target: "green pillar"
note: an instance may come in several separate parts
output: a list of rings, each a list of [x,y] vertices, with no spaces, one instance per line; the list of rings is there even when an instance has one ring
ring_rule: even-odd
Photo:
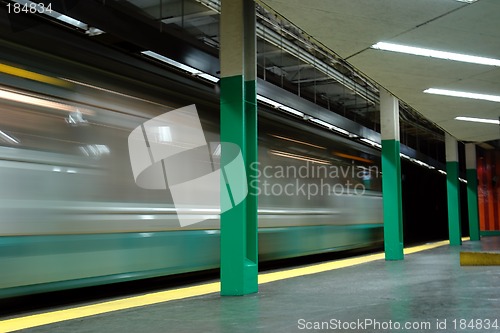
[[[255,72],[256,68],[255,57],[255,5],[253,1],[247,0],[222,0],[221,5],[220,31],[221,91],[220,103],[221,117],[221,142],[230,142],[239,146],[245,161],[247,179],[241,179],[248,183],[254,171],[248,166],[257,161],[257,121]],[[258,273],[257,259],[257,197],[249,194],[242,202],[221,214],[221,295],[244,295],[258,291],[257,277]],[[231,157],[225,154],[223,148],[221,159],[222,164],[228,163],[227,159]],[[220,186],[225,186],[223,179]]]
[[[468,210],[469,230],[470,237],[471,241],[479,241],[480,239],[479,213],[478,206],[478,191],[476,155],[476,147],[474,143],[468,143],[465,145],[466,151],[466,165],[467,187]]]
[[[385,256],[386,260],[400,260],[404,259],[402,203],[401,164],[400,160],[399,121],[399,105],[398,100],[386,90],[380,89],[380,110],[381,126],[382,148],[382,172],[383,206],[384,228],[384,238]]]
[[[445,135],[446,157],[447,185],[448,216],[449,236],[450,246],[462,245],[461,236],[461,225],[460,202],[460,190],[459,173],[458,150],[458,144],[456,139],[447,133]]]

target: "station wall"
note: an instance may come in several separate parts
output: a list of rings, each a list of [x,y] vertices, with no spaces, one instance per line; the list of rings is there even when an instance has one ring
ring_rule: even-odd
[[[496,150],[483,150],[478,155],[477,165],[478,179],[478,201],[479,207],[480,229],[482,231],[500,231],[500,151]]]

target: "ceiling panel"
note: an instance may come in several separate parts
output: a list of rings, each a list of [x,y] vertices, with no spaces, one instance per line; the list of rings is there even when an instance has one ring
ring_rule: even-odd
[[[382,39],[389,39],[407,31],[422,23],[465,5],[456,1],[450,0],[437,1],[433,0],[380,0],[376,1],[370,0],[312,0],[308,1],[294,0],[265,0],[264,2],[279,13],[296,24],[302,29],[327,45],[344,58],[363,50]]]
[[[424,94],[423,90],[431,87],[500,95],[500,68],[489,66],[456,62],[370,49],[375,42],[383,41],[500,59],[500,0],[480,0],[471,4],[450,0],[377,0],[339,0],[333,1],[321,0],[304,1],[266,0],[264,2],[312,36],[347,60],[357,68],[423,115],[460,140],[492,140],[500,138],[500,127],[495,125],[475,124],[454,120],[456,116],[473,115],[494,119],[500,117],[500,103]]]

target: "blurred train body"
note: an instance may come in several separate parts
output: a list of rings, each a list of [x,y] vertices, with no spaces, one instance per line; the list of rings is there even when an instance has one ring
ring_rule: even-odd
[[[1,62],[5,65],[54,78],[53,83],[34,79],[6,73],[0,73],[0,286],[0,298],[217,268],[219,260],[219,220],[212,210],[196,207],[184,208],[182,213],[202,216],[205,221],[186,227],[179,226],[176,209],[168,191],[142,189],[135,184],[130,164],[127,138],[132,130],[151,118],[187,104],[190,99],[197,105],[207,142],[217,142],[219,138],[219,114],[215,92],[209,101],[201,101],[181,87],[171,87],[162,94],[161,89],[125,73],[105,72],[8,43],[1,42]],[[379,172],[380,153],[297,119],[287,118],[276,111],[263,108],[259,112],[259,164],[260,176],[249,189],[252,195],[259,194],[259,260],[268,260],[365,247],[382,241],[382,216],[381,183]]]

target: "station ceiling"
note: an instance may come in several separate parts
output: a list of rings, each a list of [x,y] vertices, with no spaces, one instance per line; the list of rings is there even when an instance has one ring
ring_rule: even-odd
[[[500,67],[483,65],[384,51],[372,48],[377,42],[387,42],[443,51],[500,59],[500,0],[479,0],[471,3],[463,1],[449,0],[331,0],[262,0],[266,4],[289,20],[399,98],[425,117],[461,141],[480,142],[500,139],[500,125],[467,122],[454,119],[460,116],[485,118],[498,120],[500,115],[500,104],[496,102],[423,93],[425,89],[434,88],[500,96]]]
[[[371,48],[377,42],[387,42],[429,49],[500,59],[500,1],[496,0],[326,0],[261,0],[257,2],[282,17],[285,21],[275,20],[280,29],[268,24],[267,20],[273,18],[260,15],[258,19],[267,30],[261,31],[258,41],[258,65],[263,71],[263,76],[275,76],[275,81],[298,93],[325,104],[333,110],[378,131],[378,105],[371,103],[359,90],[371,89],[348,71],[347,67],[351,66],[400,99],[404,109],[416,110],[402,115],[402,132],[432,141],[441,136],[432,123],[462,141],[473,142],[483,142],[500,139],[500,126],[493,124],[472,123],[454,119],[461,116],[498,120],[500,115],[500,104],[496,102],[445,96],[424,93],[425,89],[434,88],[500,96],[500,66],[481,65],[386,51]],[[126,0],[131,4],[153,18],[165,24],[180,27],[203,42],[214,47],[219,48],[218,11],[220,0]],[[290,37],[297,30],[312,38],[348,64],[340,69],[338,59],[327,59],[316,49],[301,49],[299,57],[289,50],[302,43]],[[333,65],[334,69],[360,83],[356,91],[346,89],[341,80],[330,77],[313,65],[316,60],[309,61],[302,56],[308,52],[315,58]]]
[[[301,27],[294,24],[270,8],[264,2],[258,2],[257,11],[257,68],[259,77],[340,115],[375,131],[380,131],[380,120],[378,98],[378,84],[359,72],[337,54],[312,38]],[[218,52],[220,37],[219,25],[220,0],[126,0],[128,4],[155,22],[160,22],[170,31],[177,29],[203,43]],[[435,155],[440,151],[444,137],[442,130],[403,102],[401,106],[401,131],[402,143],[417,149],[428,149],[424,153]],[[189,61],[189,56],[184,59]],[[196,67],[196,62],[191,65]]]
[[[424,90],[434,88],[500,96],[500,70],[498,65],[482,65],[385,51],[372,48],[375,43],[387,42],[457,53],[500,59],[500,0],[314,0],[307,1],[291,0],[258,0],[257,21],[257,65],[259,77],[375,131],[380,131],[379,117],[378,90],[382,86],[400,99],[402,142],[428,154],[442,146],[443,129],[462,141],[482,143],[497,140],[491,148],[500,142],[500,126],[496,124],[471,123],[454,119],[460,116],[484,118],[498,120],[500,115],[500,104],[496,102],[428,94]],[[220,0],[127,0],[113,3],[124,5],[128,14],[147,21],[149,25],[162,31],[179,32],[179,38],[192,37],[216,60],[219,44],[219,24]],[[133,44],[122,42],[129,39],[120,27],[121,35],[108,33],[93,37],[119,47]],[[95,20],[92,25],[107,32],[113,20],[97,21],[87,14],[86,20]],[[131,30],[130,34],[136,37],[136,45],[129,51],[142,52],[136,46],[143,44],[136,36],[150,37],[146,31]],[[156,46],[164,56],[175,56],[180,52],[164,44]],[[219,75],[216,71],[201,68],[203,62],[188,64],[210,75]],[[176,60],[184,63],[193,57],[188,55]]]

